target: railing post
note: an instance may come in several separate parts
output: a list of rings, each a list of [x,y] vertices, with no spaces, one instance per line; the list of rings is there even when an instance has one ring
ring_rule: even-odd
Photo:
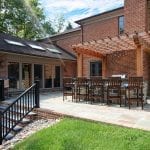
[[[36,83],[35,90],[35,102],[36,106],[34,107],[39,108],[40,108],[40,99],[39,95],[40,93],[40,89],[39,91],[40,84],[39,80],[36,80],[35,83]]]
[[[4,80],[0,80],[0,101],[4,101]]]
[[[3,138],[2,135],[2,113],[0,111],[0,145],[2,145]]]

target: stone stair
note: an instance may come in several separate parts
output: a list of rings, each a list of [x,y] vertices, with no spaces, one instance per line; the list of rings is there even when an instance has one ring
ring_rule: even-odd
[[[5,138],[4,140],[9,140],[11,139],[19,132],[27,125],[33,121],[32,118],[33,118],[38,114],[34,112],[30,112],[27,116],[17,123],[17,124],[12,130]],[[4,102],[0,102],[0,110],[1,112],[5,110],[12,102],[10,101],[2,101]],[[11,114],[10,115],[10,120],[8,121],[15,122],[16,122],[16,121],[15,117]],[[4,124],[5,130],[7,130],[7,128],[10,128],[7,123]],[[18,115],[19,117],[20,113],[23,113],[21,112],[20,111]],[[18,113],[16,112],[15,112],[16,114]],[[13,112],[14,114],[14,111]]]

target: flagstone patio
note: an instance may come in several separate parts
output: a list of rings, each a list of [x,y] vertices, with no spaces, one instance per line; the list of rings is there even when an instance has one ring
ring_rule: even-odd
[[[44,108],[49,109],[55,112],[64,114],[70,116],[82,118],[97,121],[114,124],[128,127],[137,128],[150,131],[150,103],[149,103],[144,106],[144,110],[141,110],[141,107],[137,108],[131,108],[131,110],[128,109],[128,107],[121,107],[120,109],[119,105],[112,105],[108,106],[104,104],[98,103],[91,104],[87,104],[83,102],[77,103],[71,101],[71,98],[69,98],[63,102],[63,96],[61,92],[50,92],[48,93],[42,93],[40,96],[41,100],[40,104],[41,108]]]

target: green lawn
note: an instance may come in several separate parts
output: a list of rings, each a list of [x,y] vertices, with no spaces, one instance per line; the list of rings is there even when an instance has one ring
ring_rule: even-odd
[[[87,121],[75,119],[65,118],[57,124],[53,126],[46,129],[44,129],[34,134],[22,142],[17,145],[14,149],[15,150],[150,150],[150,132],[134,129],[125,128],[117,126],[104,124],[102,123],[98,123]]]

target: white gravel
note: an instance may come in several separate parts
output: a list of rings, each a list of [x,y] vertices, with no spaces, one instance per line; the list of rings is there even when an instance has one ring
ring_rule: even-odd
[[[41,120],[37,120],[31,123],[26,126],[10,140],[6,141],[5,140],[1,146],[0,144],[0,150],[9,150],[13,148],[15,144],[16,144],[24,139],[28,137],[32,134],[44,128],[46,128],[55,124],[61,120],[59,119],[39,119]]]

